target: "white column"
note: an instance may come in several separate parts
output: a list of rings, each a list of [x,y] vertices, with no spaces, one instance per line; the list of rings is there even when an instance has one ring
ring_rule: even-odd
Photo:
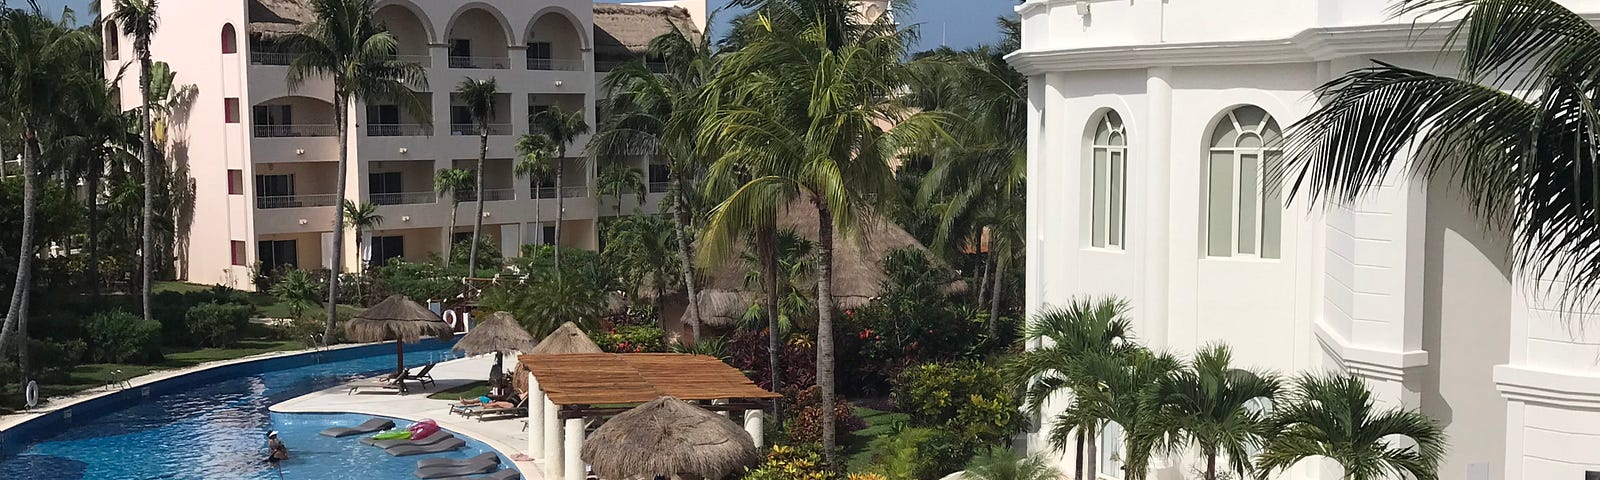
[[[746,431],[751,437],[756,448],[762,448],[764,441],[764,410],[744,410],[744,426]]]
[[[565,420],[564,473],[564,480],[585,480],[585,464],[580,457],[584,440],[585,428],[585,419],[580,417]]]
[[[728,405],[728,399],[715,399],[711,401],[711,405],[715,406],[720,405]],[[726,418],[731,418],[731,412],[725,409],[717,412],[720,415]]]
[[[544,478],[549,479],[557,478],[560,474],[562,461],[561,420],[558,418],[559,408],[546,397],[544,404],[543,443]]]
[[[1148,167],[1147,177],[1149,188],[1144,189],[1146,197],[1145,245],[1133,247],[1147,249],[1147,261],[1141,319],[1143,337],[1152,349],[1165,349],[1168,345],[1168,324],[1171,239],[1170,234],[1171,189],[1172,91],[1168,78],[1173,74],[1168,67],[1149,68],[1147,80],[1148,117],[1144,132],[1147,154],[1132,161]]]
[[[530,371],[529,376],[529,386],[530,396],[528,400],[529,410],[527,435],[528,433],[528,447],[527,454],[531,457],[537,459],[542,458],[544,453],[545,407],[547,397],[544,391],[540,388],[537,380]]]

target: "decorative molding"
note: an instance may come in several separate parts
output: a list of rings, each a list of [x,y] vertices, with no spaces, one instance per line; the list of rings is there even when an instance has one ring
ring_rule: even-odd
[[[1390,381],[1405,381],[1406,371],[1427,365],[1431,362],[1429,352],[1422,350],[1405,351],[1383,350],[1354,345],[1319,319],[1313,322],[1315,336],[1319,343],[1332,354],[1334,358],[1345,369],[1357,375],[1377,380]]]
[[[1513,401],[1550,405],[1561,407],[1593,409],[1600,408],[1600,376],[1583,375],[1535,369],[1526,366],[1506,365],[1497,365],[1494,369],[1494,378],[1497,390],[1508,400]]]

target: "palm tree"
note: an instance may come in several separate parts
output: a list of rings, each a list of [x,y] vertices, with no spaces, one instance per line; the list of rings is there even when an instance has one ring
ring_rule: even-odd
[[[1219,455],[1227,455],[1228,469],[1242,478],[1253,471],[1250,449],[1262,446],[1269,425],[1265,420],[1279,390],[1279,382],[1274,374],[1235,368],[1231,364],[1231,349],[1222,343],[1201,347],[1190,362],[1158,382],[1152,397],[1153,407],[1134,435],[1151,446],[1152,452],[1175,453],[1192,446],[1197,448],[1206,461],[1204,480],[1217,480]]]
[[[485,195],[483,191],[483,178],[488,146],[489,125],[495,114],[495,98],[498,94],[496,79],[478,80],[467,78],[458,85],[455,92],[458,97],[465,105],[475,125],[480,142],[480,151],[475,171],[476,179],[474,183],[477,209],[468,260],[468,276],[475,276],[477,267],[476,258],[482,227]]]
[[[1272,435],[1257,458],[1256,467],[1261,479],[1276,471],[1283,471],[1308,458],[1321,457],[1333,460],[1343,467],[1345,480],[1376,480],[1386,478],[1436,479],[1438,465],[1444,454],[1447,442],[1444,432],[1432,419],[1416,411],[1393,408],[1377,409],[1363,380],[1356,376],[1333,374],[1304,374],[1297,378],[1291,391],[1269,419]],[[1395,437],[1403,437],[1415,444],[1402,446],[1394,443]]]
[[[140,65],[140,81],[141,105],[140,114],[142,143],[140,159],[144,166],[143,214],[141,243],[142,279],[141,298],[143,313],[143,319],[147,322],[152,320],[151,305],[151,295],[154,246],[153,235],[155,186],[157,179],[154,163],[153,125],[151,115],[151,88],[152,60],[150,46],[151,40],[159,27],[158,0],[114,0],[114,10],[107,19],[120,25],[121,33],[133,39],[133,48]]]
[[[1026,405],[1037,414],[1058,392],[1070,391],[1074,393],[1062,413],[1056,418],[1050,436],[1058,448],[1064,448],[1075,432],[1076,450],[1075,474],[1081,478],[1094,478],[1097,445],[1095,440],[1100,429],[1113,415],[1112,392],[1095,376],[1136,348],[1131,340],[1131,321],[1125,317],[1129,307],[1125,301],[1113,298],[1094,300],[1079,298],[1062,307],[1038,313],[1025,329],[1024,336],[1031,341],[1038,341],[1042,346],[1019,354],[1011,359],[1008,369],[1013,377],[1026,384]]]
[[[551,140],[543,134],[529,133],[520,137],[515,147],[520,157],[514,167],[514,175],[519,178],[528,177],[533,181],[532,189],[536,212],[536,221],[542,223],[542,191],[544,187],[544,182],[555,170],[551,160],[555,159],[555,148]]]
[[[384,217],[380,214],[376,205],[366,202],[358,204],[347,199],[343,201],[342,212],[346,224],[356,228],[356,249],[358,253],[362,251],[363,233],[375,229],[383,223]],[[361,272],[364,276],[365,262],[361,263]]]
[[[557,219],[555,227],[554,258],[556,272],[558,277],[560,273],[560,243],[562,224],[564,220],[564,200],[563,181],[568,146],[580,136],[589,133],[590,127],[584,118],[582,111],[565,112],[558,104],[549,109],[539,112],[531,120],[536,129],[551,141],[556,147],[556,169]]]
[[[597,194],[603,196],[610,195],[614,197],[614,210],[616,215],[620,216],[623,195],[631,191],[636,194],[639,206],[643,206],[645,199],[645,185],[640,171],[622,163],[614,163],[602,169],[597,179]]]
[[[296,90],[312,77],[326,77],[332,79],[339,155],[336,185],[336,198],[346,198],[350,133],[347,120],[352,103],[370,99],[394,101],[418,118],[428,119],[427,110],[410,87],[427,88],[425,70],[417,64],[398,60],[396,39],[385,27],[373,20],[374,0],[309,0],[314,19],[285,40],[286,47],[299,55],[289,65],[287,80],[290,90]],[[344,227],[341,214],[335,218],[333,228],[333,272],[329,276],[326,338],[333,338],[337,319],[337,290],[343,263]]]
[[[475,190],[476,181],[472,172],[461,169],[450,168],[438,170],[434,178],[434,189],[438,195],[448,198],[451,205],[451,217],[450,228],[452,234],[457,223],[457,211],[463,192]],[[453,241],[447,248],[445,259],[447,268],[452,254]]]
[[[141,145],[136,119],[128,112],[122,112],[116,104],[116,87],[122,79],[119,72],[111,79],[98,82],[80,82],[76,104],[78,121],[71,124],[75,132],[66,149],[72,152],[71,176],[83,178],[87,224],[86,239],[85,282],[92,298],[98,298],[103,281],[101,272],[103,224],[100,206],[107,169],[111,165],[128,165],[137,163],[136,155]],[[103,73],[91,66],[94,74],[98,75]],[[91,65],[104,65],[98,61],[92,61]]]
[[[1391,170],[1404,170],[1423,180],[1447,182],[1461,193],[1474,213],[1493,228],[1512,233],[1510,256],[1515,268],[1533,278],[1558,277],[1563,301],[1584,309],[1600,297],[1600,225],[1593,220],[1600,211],[1600,191],[1595,191],[1596,139],[1594,59],[1600,50],[1600,30],[1558,2],[1545,0],[1402,0],[1394,5],[1398,16],[1445,17],[1460,21],[1451,33],[1450,58],[1460,64],[1456,76],[1439,75],[1383,63],[1346,73],[1316,90],[1321,106],[1290,129],[1285,154],[1294,194],[1345,203],[1355,202]]]
[[[969,461],[961,478],[965,480],[1057,480],[1061,474],[1049,461],[1039,456],[1024,456],[1003,448],[992,448]]]

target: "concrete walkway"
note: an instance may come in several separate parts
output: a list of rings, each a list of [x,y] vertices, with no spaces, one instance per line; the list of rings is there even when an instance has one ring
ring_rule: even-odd
[[[369,393],[348,394],[349,388],[342,386],[312,393],[273,405],[269,410],[281,413],[351,413],[389,417],[413,421],[433,419],[443,428],[485,443],[508,459],[521,454],[533,457],[526,449],[528,444],[528,432],[523,431],[524,424],[521,418],[505,418],[498,420],[480,421],[448,413],[450,406],[456,400],[437,400],[426,398],[429,394],[487,378],[494,361],[492,354],[436,364],[431,374],[436,384],[426,388],[408,383],[410,394],[404,395],[374,390]],[[539,467],[532,461],[514,462],[515,466],[527,480],[542,480]]]

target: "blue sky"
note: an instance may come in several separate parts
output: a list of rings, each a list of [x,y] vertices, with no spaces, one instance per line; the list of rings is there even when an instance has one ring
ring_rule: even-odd
[[[1012,14],[1015,0],[915,0],[915,8],[910,12],[901,14],[899,19],[904,25],[921,24],[922,38],[918,50],[932,48],[945,44],[957,49],[997,41],[999,33],[994,21],[999,16]],[[86,17],[89,0],[41,0],[40,5],[50,12],[59,11],[62,6],[70,6],[79,13],[80,17]],[[714,9],[727,4],[729,0],[708,0]],[[26,0],[9,0],[12,5],[26,5]],[[725,22],[732,14],[724,13],[720,18]]]

